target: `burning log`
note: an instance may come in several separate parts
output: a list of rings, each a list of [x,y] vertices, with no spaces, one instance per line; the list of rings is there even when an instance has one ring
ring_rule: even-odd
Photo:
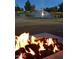
[[[53,54],[53,51],[45,50],[41,51],[40,50],[40,54],[41,58],[43,58],[52,54]]]
[[[20,49],[15,51],[15,59],[16,59],[22,54],[26,53],[25,49],[24,48],[20,48]]]
[[[51,39],[53,40],[54,44],[57,44],[58,43],[58,39],[56,38]]]
[[[32,54],[28,53],[25,55],[27,56],[26,59],[34,59],[34,56]]]
[[[36,54],[39,53],[38,48],[39,50],[39,45],[33,44],[29,44],[31,45],[27,45],[26,44],[25,49],[29,51],[29,48],[31,48]]]

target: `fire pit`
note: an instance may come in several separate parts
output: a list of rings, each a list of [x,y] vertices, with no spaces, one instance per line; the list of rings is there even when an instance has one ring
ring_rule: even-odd
[[[60,38],[56,36],[46,33],[37,34],[35,35],[29,36],[29,33],[24,33],[19,36],[16,36],[15,41],[15,48],[16,46],[15,55],[15,59],[52,59],[53,57],[50,56],[50,55],[52,55],[52,56],[62,51],[63,49],[63,45],[61,41],[60,39],[59,41]],[[52,58],[49,58],[49,56],[51,57]]]

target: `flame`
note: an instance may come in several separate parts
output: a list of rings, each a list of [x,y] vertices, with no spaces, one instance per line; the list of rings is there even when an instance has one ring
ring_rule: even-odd
[[[30,54],[35,55],[35,52],[30,48],[29,47],[30,52],[28,53],[32,53]]]
[[[47,41],[47,45],[50,46],[52,44],[53,46],[54,43],[52,39],[53,38],[50,38],[45,41]]]
[[[24,33],[19,36],[21,47],[25,47],[23,46],[28,45],[29,35],[29,33]]]
[[[56,51],[59,51],[58,46],[57,48],[56,44],[53,50],[54,54]]]
[[[21,40],[17,39],[16,40],[15,50],[18,50],[20,47],[20,41]],[[18,36],[17,37],[18,39]]]
[[[39,47],[40,45],[39,51],[44,50],[45,50],[44,46],[42,45],[44,44],[43,41],[39,43]]]
[[[16,50],[17,50],[22,47],[25,47],[25,45],[28,45],[29,35],[29,33],[24,33],[19,36],[15,36],[17,37],[16,42],[16,46],[15,44]]]
[[[37,45],[39,43],[34,41],[37,39],[37,38],[33,36],[31,38],[31,44],[36,44]]]
[[[24,47],[24,50],[26,45],[30,45],[31,44],[29,43],[38,45],[39,43],[39,49],[38,50],[39,52],[45,50],[46,50],[43,45],[46,44],[48,46],[53,45],[54,49],[52,50],[55,54],[56,51],[59,51],[58,47],[56,46],[54,41],[51,39],[53,38],[43,39],[47,41],[43,42],[45,41],[42,41],[34,36],[31,36],[31,40],[29,40],[29,33],[24,33],[19,36],[16,36],[15,40],[16,38],[15,42],[16,40],[15,49],[17,50],[22,47],[23,49]],[[27,53],[31,53],[29,54],[35,55],[35,53],[30,47],[28,52],[26,49],[26,54]],[[22,53],[19,57],[19,59],[22,59]],[[38,41],[35,41],[36,40]],[[54,45],[55,45],[55,46],[54,47]],[[29,52],[29,51],[30,51],[31,52]]]
[[[27,51],[26,49],[26,53],[30,53]]]
[[[22,56],[22,52],[19,57],[19,59],[23,59]]]
[[[26,49],[26,53],[30,53],[30,54],[35,55],[35,53],[30,47],[29,50],[31,52],[28,52]]]

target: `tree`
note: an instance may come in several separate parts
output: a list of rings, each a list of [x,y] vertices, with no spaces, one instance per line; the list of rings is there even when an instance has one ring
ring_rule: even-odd
[[[31,5],[31,11],[34,11],[35,9],[35,5]]]
[[[15,6],[15,12],[21,14],[19,13],[23,13],[23,11],[24,11],[22,7],[21,9],[17,3]]]
[[[19,5],[17,3],[15,6],[15,11],[19,11],[20,9]]]
[[[55,12],[57,11],[57,7],[56,6],[54,7],[46,8],[43,10],[50,12],[52,11]]]
[[[24,7],[26,11],[30,11],[31,9],[31,5],[29,1],[30,0],[26,0],[28,1],[26,2]]]
[[[63,4],[62,2],[59,6],[59,10],[57,11],[63,12]]]
[[[62,12],[63,12],[63,3],[62,3],[57,6],[52,7],[48,8],[45,8],[44,10],[49,12],[54,11],[59,12],[57,11]]]

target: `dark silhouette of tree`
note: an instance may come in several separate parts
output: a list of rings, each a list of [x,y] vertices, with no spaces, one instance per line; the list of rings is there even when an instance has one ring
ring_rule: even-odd
[[[19,11],[20,9],[19,5],[17,3],[15,6],[15,11]]]
[[[63,12],[63,3],[59,4],[59,5],[54,7],[46,8],[44,10],[49,12],[54,11],[59,12]]]
[[[26,11],[30,11],[31,9],[31,5],[29,1],[30,0],[26,0],[28,1],[26,2],[24,7]]]
[[[15,7],[15,11],[23,11],[23,8],[20,8],[18,4],[16,4]]]
[[[31,5],[31,11],[35,11],[35,5]]]
[[[62,2],[59,6],[59,10],[57,11],[63,12],[63,4]]]
[[[56,7],[45,8],[44,10],[48,12],[55,11],[57,11],[57,7],[55,6]]]

